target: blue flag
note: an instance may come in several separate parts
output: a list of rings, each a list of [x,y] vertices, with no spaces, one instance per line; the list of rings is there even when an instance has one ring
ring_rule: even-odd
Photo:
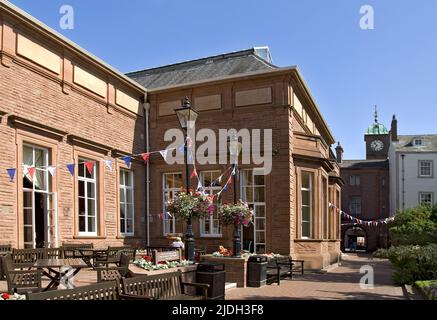
[[[14,181],[14,177],[16,172],[16,169],[7,169],[8,174],[10,178],[10,182],[13,182]]]
[[[67,164],[67,167],[71,175],[74,176],[75,174],[75,165],[74,163],[72,164]]]
[[[132,161],[132,157],[128,156],[126,156],[122,158],[128,168],[132,167],[131,166]]]

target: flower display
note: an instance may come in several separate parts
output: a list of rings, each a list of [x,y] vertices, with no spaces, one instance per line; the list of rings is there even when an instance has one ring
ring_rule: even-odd
[[[249,208],[248,204],[240,200],[237,204],[224,204],[220,206],[219,211],[221,218],[221,222],[225,225],[229,225],[240,226],[238,225],[248,226],[252,220],[253,216],[253,211]]]
[[[169,213],[178,219],[183,220],[187,220],[190,218],[202,218],[207,217],[211,211],[210,207],[214,206],[211,200],[211,198],[204,194],[199,192],[193,192],[191,189],[188,193],[184,191],[179,193],[171,200],[166,203],[166,208]]]
[[[194,264],[194,262],[187,260],[182,260],[181,262],[175,261],[167,262],[169,261],[159,262],[157,265],[153,264],[151,260],[145,259],[144,257],[134,261],[134,264],[139,267],[149,271],[160,270],[168,269],[173,268],[182,267]],[[147,257],[149,256],[144,256]]]
[[[4,293],[0,295],[0,300],[26,300],[26,296],[24,295],[20,295],[16,293],[15,293],[12,295],[11,295],[7,293]]]

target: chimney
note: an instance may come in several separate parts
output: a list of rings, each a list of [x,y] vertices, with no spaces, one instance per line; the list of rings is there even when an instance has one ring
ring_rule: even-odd
[[[398,141],[397,124],[397,120],[395,115],[394,114],[391,123],[391,130],[390,132],[391,136],[391,140],[394,141]]]
[[[341,145],[340,146],[340,142],[338,142],[338,144],[335,149],[336,151],[336,153],[337,163],[341,164],[342,162],[342,158],[344,150],[343,149]]]

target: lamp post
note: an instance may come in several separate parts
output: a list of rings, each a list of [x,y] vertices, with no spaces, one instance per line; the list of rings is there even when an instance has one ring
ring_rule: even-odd
[[[188,158],[188,138],[190,130],[194,130],[195,124],[198,114],[192,107],[188,97],[186,97],[183,106],[180,108],[175,110],[177,116],[181,127],[184,131],[185,135],[184,151],[185,161],[186,189],[188,194],[190,187],[190,176]],[[194,261],[194,238],[192,226],[192,220],[190,216],[187,221],[187,228],[185,236],[185,259],[187,260]]]
[[[233,180],[233,200],[234,204],[237,204],[237,187],[238,165],[238,157],[241,150],[241,144],[238,140],[237,136],[233,135],[229,141],[229,151],[231,158],[231,162],[233,165],[233,171],[232,171],[234,175]],[[234,227],[233,239],[234,257],[240,257],[241,255],[242,247],[241,243],[240,226],[236,225]]]

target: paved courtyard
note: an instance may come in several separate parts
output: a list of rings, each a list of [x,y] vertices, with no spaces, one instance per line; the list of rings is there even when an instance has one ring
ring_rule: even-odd
[[[401,300],[406,298],[401,287],[395,286],[391,280],[391,276],[393,269],[389,261],[381,259],[374,259],[369,255],[364,255],[348,254],[343,260],[340,266],[331,270],[326,273],[310,273],[302,276],[298,275],[292,280],[287,280],[281,281],[280,287],[276,284],[268,285],[261,288],[237,288],[231,289],[226,292],[226,299],[264,299],[333,299],[337,300],[342,299],[354,299],[377,300],[385,299],[396,300]],[[360,286],[360,279],[364,274],[360,274],[360,268],[364,265],[369,265],[373,267],[374,271],[374,289],[362,289]]]

